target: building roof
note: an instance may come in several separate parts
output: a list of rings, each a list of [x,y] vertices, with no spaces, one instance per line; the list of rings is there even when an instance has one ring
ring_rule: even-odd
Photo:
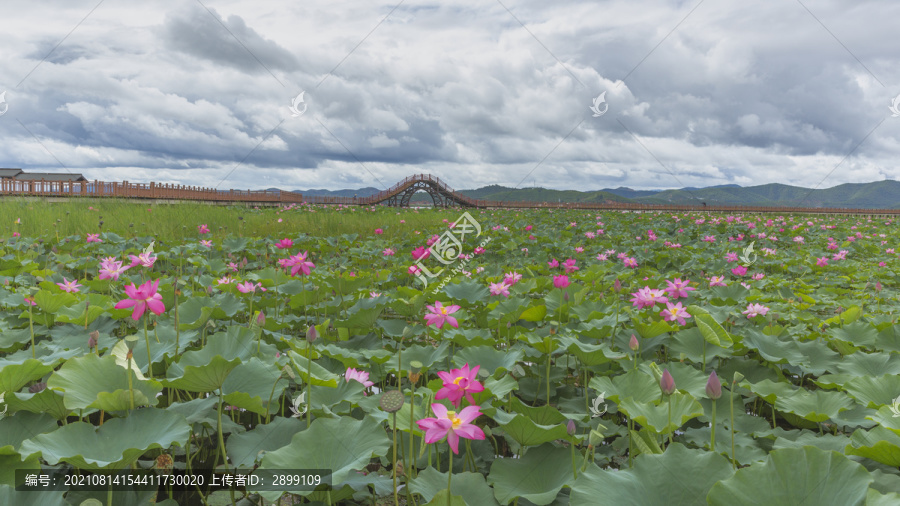
[[[22,169],[14,168],[0,168],[0,178],[10,178],[14,177],[23,172]]]
[[[14,179],[21,180],[34,180],[57,181],[88,181],[82,174],[62,173],[29,173],[21,172],[13,177]]]

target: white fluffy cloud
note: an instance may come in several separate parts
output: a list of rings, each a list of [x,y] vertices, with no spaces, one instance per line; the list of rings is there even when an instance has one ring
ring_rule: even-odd
[[[626,186],[638,189],[780,182],[810,187],[900,177],[900,118],[892,118],[888,106],[900,92],[900,56],[895,52],[900,4],[886,0],[853,3],[825,0],[794,3],[772,0],[756,2],[507,1],[471,0],[391,3],[206,0],[202,3],[153,0],[139,4],[12,0],[5,5],[4,54],[0,69],[9,111],[0,118],[0,166],[85,173],[91,179],[170,182],[229,188],[331,188],[388,186],[410,174],[429,171],[461,189],[493,184],[585,189]],[[594,118],[588,106],[604,90],[609,111]],[[306,113],[294,118],[288,106],[302,90]]]

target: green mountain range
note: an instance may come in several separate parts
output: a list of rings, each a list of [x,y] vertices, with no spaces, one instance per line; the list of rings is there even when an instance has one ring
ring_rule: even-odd
[[[822,207],[888,209],[900,208],[900,182],[891,179],[867,183],[849,183],[823,189],[812,189],[775,183],[755,186],[722,185],[703,188],[688,188],[656,191],[625,188],[604,189],[593,191],[557,190],[541,188],[513,188],[495,185],[469,190],[458,190],[462,194],[475,199],[506,201],[568,202],[600,203],[605,202],[627,202],[653,204],[682,204],[697,205],[704,202],[708,205],[732,205],[798,207]],[[355,190],[296,190],[305,195],[364,197],[378,192],[377,188],[363,188]],[[427,194],[420,192],[411,201],[418,204],[431,204],[431,199]]]

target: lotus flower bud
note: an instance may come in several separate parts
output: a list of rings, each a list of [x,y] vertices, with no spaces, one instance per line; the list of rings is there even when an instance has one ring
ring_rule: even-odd
[[[639,348],[640,344],[635,335],[633,334],[632,333],[629,343],[629,348],[633,351],[637,351]]]
[[[574,420],[570,419],[567,422],[566,426],[567,432],[570,436],[574,436],[576,429],[576,425]]]
[[[314,342],[317,338],[317,332],[315,328],[315,326],[310,326],[307,331],[306,336],[307,341],[310,343]]]
[[[882,286],[880,282],[881,281],[876,281],[875,290],[879,292],[882,291]]]
[[[91,332],[90,331],[89,336],[88,343],[89,349],[93,349],[94,348],[98,345],[99,337],[99,331],[95,330]]]
[[[614,289],[616,293],[619,293],[621,291],[622,287],[620,280],[617,278],[614,283]]]
[[[570,302],[569,301],[569,295],[567,291],[565,293],[564,291],[564,296],[563,298],[566,303]]]
[[[667,368],[663,373],[660,382],[660,387],[664,395],[670,395],[674,393],[676,389],[674,379],[669,372]]]
[[[712,371],[706,385],[706,392],[709,398],[715,400],[720,398],[722,394],[722,386],[720,381],[715,371]]]
[[[260,327],[264,326],[266,321],[266,317],[263,311],[259,311],[257,317],[256,321],[257,323]]]

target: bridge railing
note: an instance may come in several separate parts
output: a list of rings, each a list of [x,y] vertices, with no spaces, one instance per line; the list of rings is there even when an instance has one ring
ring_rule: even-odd
[[[215,201],[300,203],[304,201],[303,196],[293,192],[262,190],[225,190],[172,184],[119,182],[89,181],[61,181],[33,180],[18,180],[6,178],[0,180],[0,195],[60,197],[117,197],[122,198]]]

